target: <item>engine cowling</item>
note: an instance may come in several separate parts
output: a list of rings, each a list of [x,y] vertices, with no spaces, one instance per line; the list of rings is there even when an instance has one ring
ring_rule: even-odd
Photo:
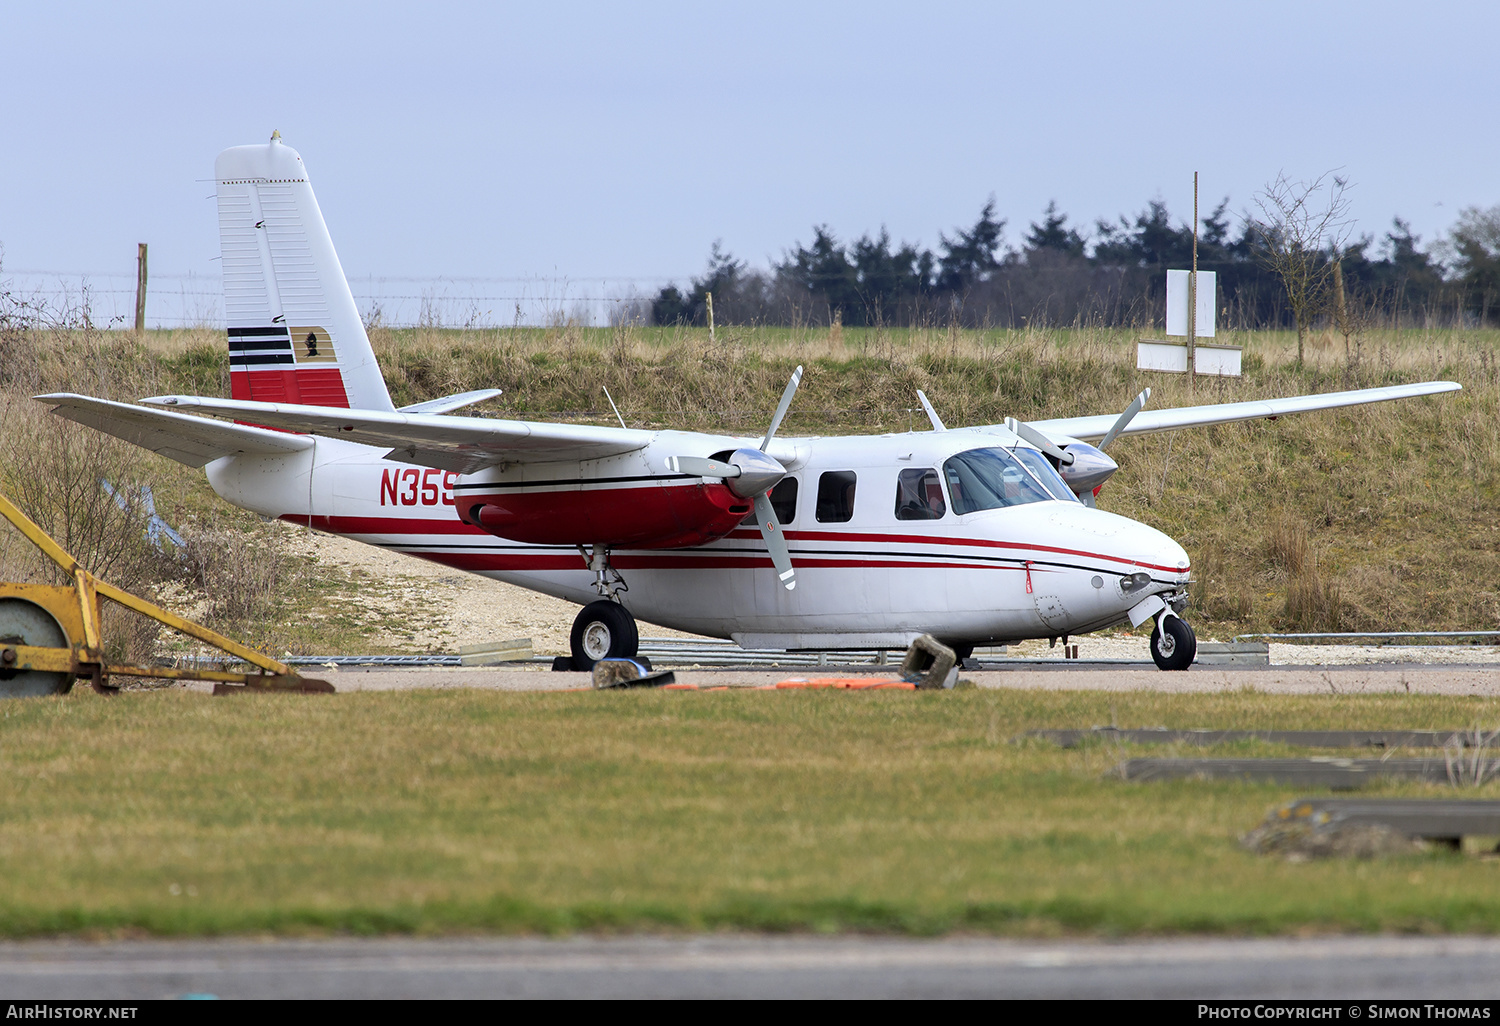
[[[649,549],[697,546],[723,537],[736,528],[753,509],[751,500],[736,494],[721,481],[704,481],[688,484],[669,479],[620,486],[478,490],[458,497],[458,514],[463,520],[501,538],[533,544],[566,545],[604,545]]]

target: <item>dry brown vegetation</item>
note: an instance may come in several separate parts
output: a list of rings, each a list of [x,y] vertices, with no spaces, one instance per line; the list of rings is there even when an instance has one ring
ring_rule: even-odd
[[[1500,487],[1496,330],[1366,332],[1350,351],[1330,333],[1311,336],[1299,367],[1294,333],[1235,333],[1219,339],[1245,345],[1244,378],[1190,381],[1134,369],[1135,332],[1100,328],[1003,331],[720,327],[713,343],[702,328],[591,328],[566,325],[543,329],[374,329],[371,336],[397,405],[473,388],[500,386],[506,393],[480,409],[490,415],[613,422],[601,389],[607,384],[630,425],[760,432],[796,363],[809,371],[783,432],[900,431],[926,428],[915,392],[924,389],[949,425],[1113,412],[1149,384],[1156,408],[1446,378],[1465,386],[1461,394],[1119,441],[1112,452],[1123,468],[1101,495],[1101,506],[1152,523],[1181,540],[1195,560],[1195,619],[1205,635],[1264,630],[1492,629],[1500,626],[1495,510]],[[166,392],[227,393],[227,363],[220,334],[210,329],[152,332],[142,338],[75,324],[13,332],[0,351],[1,485],[15,495],[20,480],[46,473],[32,458],[56,461],[72,447],[92,446],[128,480],[151,483],[167,519],[229,532],[256,531],[256,521],[216,501],[197,472],[49,421],[28,396],[48,390],[72,390],[125,399]],[[220,608],[209,617],[249,620],[272,642],[297,620],[296,598],[282,596],[250,613]],[[38,495],[27,508],[58,520],[68,503]],[[64,491],[88,490],[76,474]]]

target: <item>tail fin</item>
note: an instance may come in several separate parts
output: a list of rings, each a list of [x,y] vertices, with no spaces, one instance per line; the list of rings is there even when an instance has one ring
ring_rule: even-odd
[[[236,147],[220,152],[215,165],[231,375],[231,398],[387,411],[394,408],[298,152],[282,143],[278,131],[268,144]]]

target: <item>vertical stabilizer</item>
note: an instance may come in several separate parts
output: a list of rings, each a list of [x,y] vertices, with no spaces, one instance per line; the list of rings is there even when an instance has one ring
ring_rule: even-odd
[[[231,398],[389,411],[393,406],[299,154],[275,134],[268,144],[229,148],[218,155],[215,165],[231,375]]]

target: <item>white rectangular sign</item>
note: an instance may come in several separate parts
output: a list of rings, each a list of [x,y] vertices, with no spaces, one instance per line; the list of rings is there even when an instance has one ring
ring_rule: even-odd
[[[1138,369],[1182,373],[1186,372],[1188,364],[1186,343],[1144,340],[1138,342]],[[1237,346],[1225,346],[1213,344],[1204,344],[1194,347],[1194,367],[1197,374],[1212,376],[1241,376],[1241,348]]]
[[[1165,333],[1169,336],[1185,336],[1189,334],[1188,311],[1190,270],[1167,270],[1167,300]],[[1199,271],[1198,276],[1195,337],[1214,337],[1216,316],[1216,273]]]

